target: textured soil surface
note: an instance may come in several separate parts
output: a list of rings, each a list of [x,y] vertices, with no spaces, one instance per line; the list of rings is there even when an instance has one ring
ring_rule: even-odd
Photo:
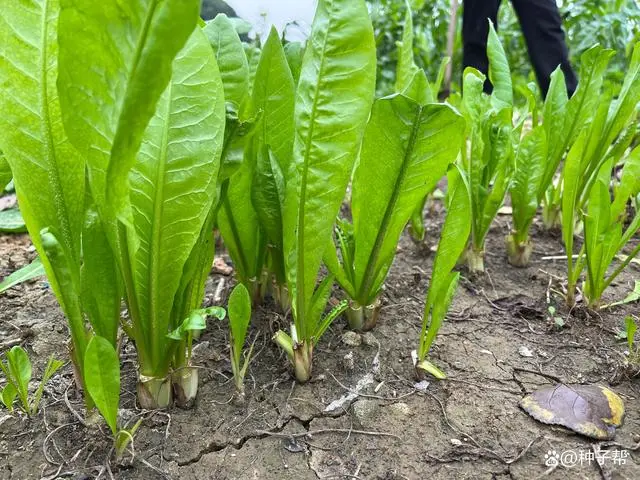
[[[616,338],[626,314],[639,311],[637,303],[612,308],[596,313],[577,308],[571,313],[564,308],[561,294],[564,265],[561,239],[534,227],[535,248],[532,265],[522,270],[507,265],[502,238],[508,231],[509,216],[498,217],[487,241],[487,276],[470,279],[465,271],[454,303],[432,353],[433,360],[450,375],[447,381],[431,381],[426,389],[417,389],[410,353],[416,346],[435,243],[443,217],[439,204],[427,214],[427,241],[420,246],[404,235],[386,288],[379,326],[370,334],[343,337],[346,322],[340,318],[321,341],[315,353],[314,379],[306,385],[295,385],[283,356],[270,339],[274,331],[290,322],[268,303],[255,311],[251,330],[257,353],[248,373],[245,404],[234,401],[228,352],[226,324],[212,322],[194,352],[200,369],[200,394],[193,410],[141,411],[135,405],[135,351],[129,343],[123,348],[121,421],[143,420],[131,450],[119,462],[113,458],[107,428],[97,420],[84,420],[83,403],[75,388],[69,363],[47,385],[39,414],[31,419],[0,409],[0,478],[22,480],[46,478],[189,479],[371,479],[388,480],[433,478],[438,479],[640,479],[640,391],[637,379],[630,379],[623,367],[625,343]],[[538,423],[521,410],[517,403],[527,392],[557,383],[609,385],[626,403],[626,420],[613,442],[594,442],[561,428]],[[66,344],[68,337],[64,319],[44,278],[15,288],[0,297],[0,352],[18,343],[24,346],[34,360],[34,378],[38,380],[50,354],[67,361]],[[27,236],[0,236],[0,278],[29,262],[35,255]],[[224,304],[233,284],[233,277],[212,273],[207,290],[206,304]],[[639,273],[634,264],[605,295],[605,304],[626,297]],[[545,466],[545,455],[563,455],[559,466]],[[547,311],[553,305],[565,326],[558,327]],[[603,465],[592,459],[600,451]]]

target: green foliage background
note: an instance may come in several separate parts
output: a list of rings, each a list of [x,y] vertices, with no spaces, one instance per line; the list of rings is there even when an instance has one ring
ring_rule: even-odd
[[[608,79],[616,85],[621,82],[630,52],[629,45],[640,39],[640,3],[635,0],[562,0],[560,9],[573,65],[578,72],[580,55],[596,42],[617,52],[612,62]],[[451,0],[409,0],[413,15],[415,38],[414,53],[417,64],[426,70],[429,79],[435,79],[441,58],[446,55],[446,37],[450,13]],[[374,26],[378,51],[378,93],[391,93],[396,61],[396,49],[395,42],[401,38],[406,0],[367,0]],[[505,49],[514,78],[514,85],[516,89],[535,79],[529,60],[526,47],[517,17],[510,2],[503,1],[499,13],[498,32]],[[459,90],[462,73],[462,9],[458,11],[453,60],[452,91]],[[460,1],[461,9],[465,1]]]

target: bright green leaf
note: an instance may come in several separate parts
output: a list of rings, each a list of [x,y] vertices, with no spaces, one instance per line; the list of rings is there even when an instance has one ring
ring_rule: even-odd
[[[96,336],[90,340],[85,353],[84,374],[86,389],[115,436],[117,431],[117,416],[119,404],[120,388],[120,367],[118,354],[110,342],[102,337]]]

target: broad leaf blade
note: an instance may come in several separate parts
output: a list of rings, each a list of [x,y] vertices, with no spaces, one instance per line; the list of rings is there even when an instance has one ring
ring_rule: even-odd
[[[206,35],[215,54],[216,60],[219,66],[224,90],[225,100],[234,111],[239,112],[247,97],[249,89],[249,67],[242,43],[230,19],[224,14],[218,14],[215,19],[209,22],[203,30]]]
[[[516,157],[516,168],[510,193],[513,212],[514,231],[522,233],[527,232],[539,205],[538,194],[544,172],[545,162],[547,155],[547,138],[544,128],[537,128],[530,132],[521,140]]]
[[[166,353],[166,338],[174,299],[180,283],[180,274],[199,236],[204,223],[209,214],[215,194],[223,136],[224,112],[222,84],[213,53],[203,33],[196,29],[184,48],[175,58],[172,79],[160,99],[157,110],[146,131],[137,161],[131,173],[131,200],[135,230],[129,236],[135,292],[144,328],[144,338],[135,340],[147,342],[147,356],[156,369],[168,360]]]
[[[309,308],[323,254],[346,189],[372,102],[375,84],[375,45],[371,23],[363,0],[319,0],[312,32],[307,44],[298,86],[295,109],[296,119],[293,164],[288,176],[284,215],[284,239],[289,289],[292,299],[293,311],[301,338],[306,339],[313,333],[302,320]]]
[[[234,352],[238,361],[244,344],[247,331],[251,318],[251,299],[247,290],[242,284],[238,284],[231,293],[228,303],[228,311],[230,327]]]
[[[58,37],[60,44],[58,84],[65,128],[72,142],[89,164],[91,189],[102,215],[107,212],[110,220],[124,213],[124,219],[128,221],[128,174],[135,161],[147,125],[154,114],[158,100],[171,78],[172,61],[196,27],[200,5],[199,0],[132,0],[125,2],[113,0],[62,0]]]
[[[443,289],[443,285],[447,284],[447,278],[465,249],[471,228],[471,211],[469,191],[467,183],[458,167],[454,166],[450,171],[448,177],[449,191],[448,195],[449,201],[445,221],[443,225],[433,266],[430,285],[424,312],[428,313],[435,300],[437,293]]]
[[[492,103],[496,109],[509,108],[513,106],[513,91],[510,71],[507,58],[504,50],[492,23],[490,22],[488,39],[487,44],[487,54],[489,61],[489,78],[493,86],[493,92],[491,96]]]
[[[262,50],[257,70],[253,90],[253,108],[261,113],[255,132],[255,139],[259,144],[268,145],[275,155],[283,172],[288,172],[293,150],[294,128],[294,112],[295,86],[279,36],[273,27]],[[260,153],[260,145],[255,153]]]
[[[408,4],[405,4],[406,9],[403,30],[402,41],[397,42],[398,52],[397,56],[398,58],[396,70],[395,92],[403,92],[409,86],[414,76],[419,69],[415,64],[413,52],[413,24],[411,8]],[[425,86],[429,88],[428,81]],[[426,76],[423,78],[426,80]]]
[[[8,372],[12,379],[18,395],[19,396],[24,407],[29,414],[28,391],[28,386],[31,379],[32,371],[32,365],[26,352],[21,346],[14,346],[6,354],[8,366]]]
[[[370,120],[365,131],[359,164],[354,174],[352,194],[352,210],[354,225],[356,286],[359,291],[357,301],[368,302],[377,294],[394,258],[398,240],[416,205],[435,187],[459,152],[464,130],[464,119],[452,108],[446,105],[428,105],[423,107],[402,95],[380,99],[374,103]]]
[[[86,212],[83,236],[83,263],[81,271],[81,289],[83,308],[96,334],[107,339],[115,348],[120,315],[123,287],[118,268],[97,210],[94,205],[89,205]]]
[[[22,214],[34,244],[41,256],[53,289],[59,300],[61,293],[48,261],[43,253],[39,232],[44,228],[51,228],[70,253],[73,268],[77,270],[79,265],[85,181],[84,162],[68,141],[61,121],[60,104],[56,88],[57,62],[56,34],[58,23],[59,1],[3,0],[0,4],[0,44],[4,50],[0,58],[0,84],[4,86],[0,99],[0,147],[11,167]]]
[[[543,111],[543,127],[546,133],[548,147],[544,175],[538,191],[538,199],[542,200],[553,179],[566,148],[566,139],[567,133],[564,129],[568,97],[564,74],[559,65],[558,67],[551,75],[551,79],[549,89],[545,101]]]
[[[95,336],[90,340],[85,353],[85,365],[84,376],[86,389],[115,436],[117,430],[117,418],[120,390],[120,367],[118,355],[109,341],[99,336]]]

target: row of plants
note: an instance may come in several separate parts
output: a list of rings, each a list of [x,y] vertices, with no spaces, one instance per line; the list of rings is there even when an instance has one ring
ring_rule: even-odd
[[[253,348],[245,349],[252,305],[270,295],[291,319],[290,329],[276,332],[273,340],[284,351],[297,381],[306,382],[312,375],[314,347],[336,318],[344,313],[352,330],[373,329],[380,314],[381,294],[403,230],[410,221],[414,233],[424,232],[422,212],[426,200],[443,176],[447,176],[446,215],[434,261],[415,358],[416,375],[446,376],[427,356],[456,291],[460,275],[454,266],[464,259],[472,272],[483,271],[484,238],[507,193],[511,192],[515,231],[508,241],[511,263],[524,264],[530,253],[528,229],[541,201],[548,212],[560,207],[565,243],[581,223],[594,243],[584,247],[589,304],[596,305],[610,277],[598,280],[639,227],[638,214],[624,233],[619,235],[628,199],[638,197],[638,148],[628,153],[635,134],[639,88],[640,49],[636,46],[623,88],[615,100],[599,94],[609,52],[597,46],[588,51],[579,91],[569,100],[558,69],[541,115],[531,97],[528,110],[514,125],[513,89],[506,55],[493,28],[489,39],[491,97],[482,92],[483,75],[471,69],[465,73],[464,95],[436,104],[442,73],[432,84],[413,58],[413,33],[410,11],[406,16],[393,95],[375,99],[376,51],[373,29],[364,0],[320,0],[307,45],[284,44],[274,29],[261,47],[243,45],[231,21],[224,14],[205,24],[198,18],[199,2],[131,1],[125,10],[119,1],[21,1],[4,4],[0,35],[7,54],[0,59],[0,84],[7,88],[0,100],[0,146],[10,167],[24,220],[71,331],[71,360],[88,412],[96,406],[109,424],[120,450],[136,429],[117,424],[120,377],[119,349],[126,335],[136,346],[138,373],[137,398],[141,408],[189,407],[197,395],[198,369],[191,360],[192,344],[210,317],[229,320],[230,360],[239,397]],[[204,289],[214,255],[214,230],[219,232],[233,262],[238,283],[226,307],[203,307]],[[612,203],[608,197],[611,169],[625,163]],[[345,299],[329,306],[334,281],[343,289]],[[567,246],[571,278],[576,278],[571,245]],[[534,120],[531,128],[523,128],[528,113]],[[552,181],[561,163],[561,180]],[[608,221],[597,220],[606,209]]]

